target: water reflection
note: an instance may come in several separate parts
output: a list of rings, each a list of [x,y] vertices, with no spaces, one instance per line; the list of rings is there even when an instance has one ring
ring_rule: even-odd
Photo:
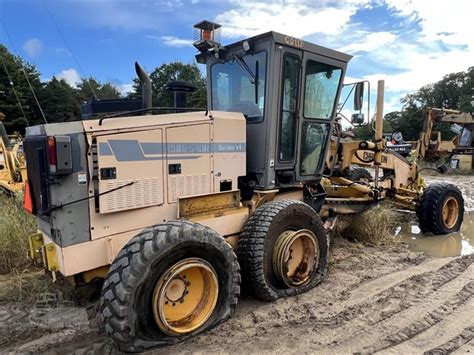
[[[401,241],[411,246],[413,250],[420,251],[432,256],[439,257],[445,257],[474,254],[474,211],[465,213],[463,224],[460,231],[452,234],[439,236],[429,235],[422,234],[416,223],[407,223],[396,229],[395,234],[399,237]]]

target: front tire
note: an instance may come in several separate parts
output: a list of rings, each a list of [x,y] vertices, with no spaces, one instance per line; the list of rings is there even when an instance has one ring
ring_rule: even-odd
[[[230,317],[235,309],[240,291],[240,270],[236,255],[228,243],[212,229],[195,223],[180,221],[160,224],[145,230],[130,240],[117,256],[111,266],[103,286],[100,309],[105,326],[105,331],[117,344],[121,351],[136,352],[152,347],[171,345],[185,340],[215,326]]]
[[[328,264],[328,240],[319,216],[313,209],[303,202],[291,201],[279,201],[267,203],[257,209],[248,219],[239,238],[239,247],[237,251],[242,271],[243,282],[253,296],[262,300],[272,301],[282,297],[293,296],[307,291],[313,288],[322,281],[327,272]]]
[[[435,183],[430,185],[424,190],[417,208],[417,212],[420,228],[424,232],[430,232],[436,234],[448,234],[459,230],[463,220],[464,210],[464,201],[461,191],[454,185],[446,183]]]

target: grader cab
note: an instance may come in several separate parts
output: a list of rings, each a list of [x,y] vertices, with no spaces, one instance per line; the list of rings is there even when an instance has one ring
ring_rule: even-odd
[[[29,192],[24,198],[37,218],[38,233],[30,238],[32,259],[42,260],[49,271],[71,277],[79,284],[103,278],[100,310],[108,333],[122,350],[133,351],[180,342],[213,327],[225,320],[233,313],[239,297],[241,281],[252,295],[265,301],[304,293],[323,281],[328,269],[328,230],[335,224],[337,213],[358,211],[353,205],[369,206],[389,196],[400,196],[404,206],[411,209],[428,204],[431,210],[421,209],[420,220],[433,219],[450,230],[457,230],[462,221],[463,203],[459,190],[452,187],[437,188],[438,195],[422,196],[416,167],[384,160],[383,142],[361,142],[347,150],[353,155],[362,150],[372,154],[376,169],[384,172],[374,185],[359,183],[337,176],[340,165],[346,168],[345,149],[336,143],[330,175],[325,170],[326,155],[332,144],[336,107],[350,56],[288,36],[270,32],[223,47],[217,40],[218,25],[205,20],[195,26],[200,38],[194,43],[198,50],[197,61],[207,66],[208,109],[202,111],[175,109],[176,113],[162,114],[170,108],[151,107],[149,79],[138,64],[136,70],[143,83],[144,104],[142,109],[113,114],[96,119],[30,127],[25,142]]]

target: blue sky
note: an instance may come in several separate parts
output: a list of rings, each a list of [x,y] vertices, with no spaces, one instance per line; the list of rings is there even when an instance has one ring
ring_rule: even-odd
[[[374,82],[381,78],[386,79],[386,113],[401,106],[398,98],[424,85],[439,80],[445,74],[465,70],[474,65],[474,38],[472,24],[474,1],[468,0],[433,1],[386,0],[366,1],[362,0],[286,1],[223,1],[183,0],[173,1],[161,0],[147,1],[111,0],[0,0],[0,16],[12,39],[13,45],[9,41],[4,30],[0,27],[1,42],[11,50],[37,66],[45,81],[55,76],[64,78],[72,84],[77,83],[81,76],[93,76],[102,81],[110,81],[125,92],[129,88],[134,74],[133,62],[137,59],[148,71],[163,63],[179,60],[189,63],[194,62],[193,34],[192,25],[203,19],[215,20],[223,25],[222,40],[224,44],[266,31],[274,30],[354,55],[348,70],[348,79],[368,79]],[[48,10],[59,27],[67,43],[83,70],[75,62],[49,14]]]

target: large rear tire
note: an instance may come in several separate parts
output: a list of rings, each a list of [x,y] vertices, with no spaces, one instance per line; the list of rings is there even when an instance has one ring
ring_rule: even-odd
[[[129,241],[117,256],[111,266],[103,286],[100,309],[107,334],[116,342],[120,350],[130,352],[138,352],[151,347],[175,344],[213,327],[230,317],[235,309],[240,291],[240,270],[236,255],[228,243],[212,229],[195,223],[180,221],[165,223],[146,229]]]
[[[319,216],[312,208],[302,202],[289,200],[272,202],[265,204],[259,208],[250,216],[243,229],[239,239],[239,247],[237,251],[242,271],[243,282],[250,294],[259,299],[270,301],[283,297],[291,296],[305,292],[313,288],[322,281],[328,270],[328,239]]]
[[[420,228],[424,232],[430,232],[436,234],[448,234],[459,230],[463,220],[464,212],[464,201],[461,191],[454,185],[446,183],[435,183],[430,185],[424,190],[417,208],[417,212]]]

